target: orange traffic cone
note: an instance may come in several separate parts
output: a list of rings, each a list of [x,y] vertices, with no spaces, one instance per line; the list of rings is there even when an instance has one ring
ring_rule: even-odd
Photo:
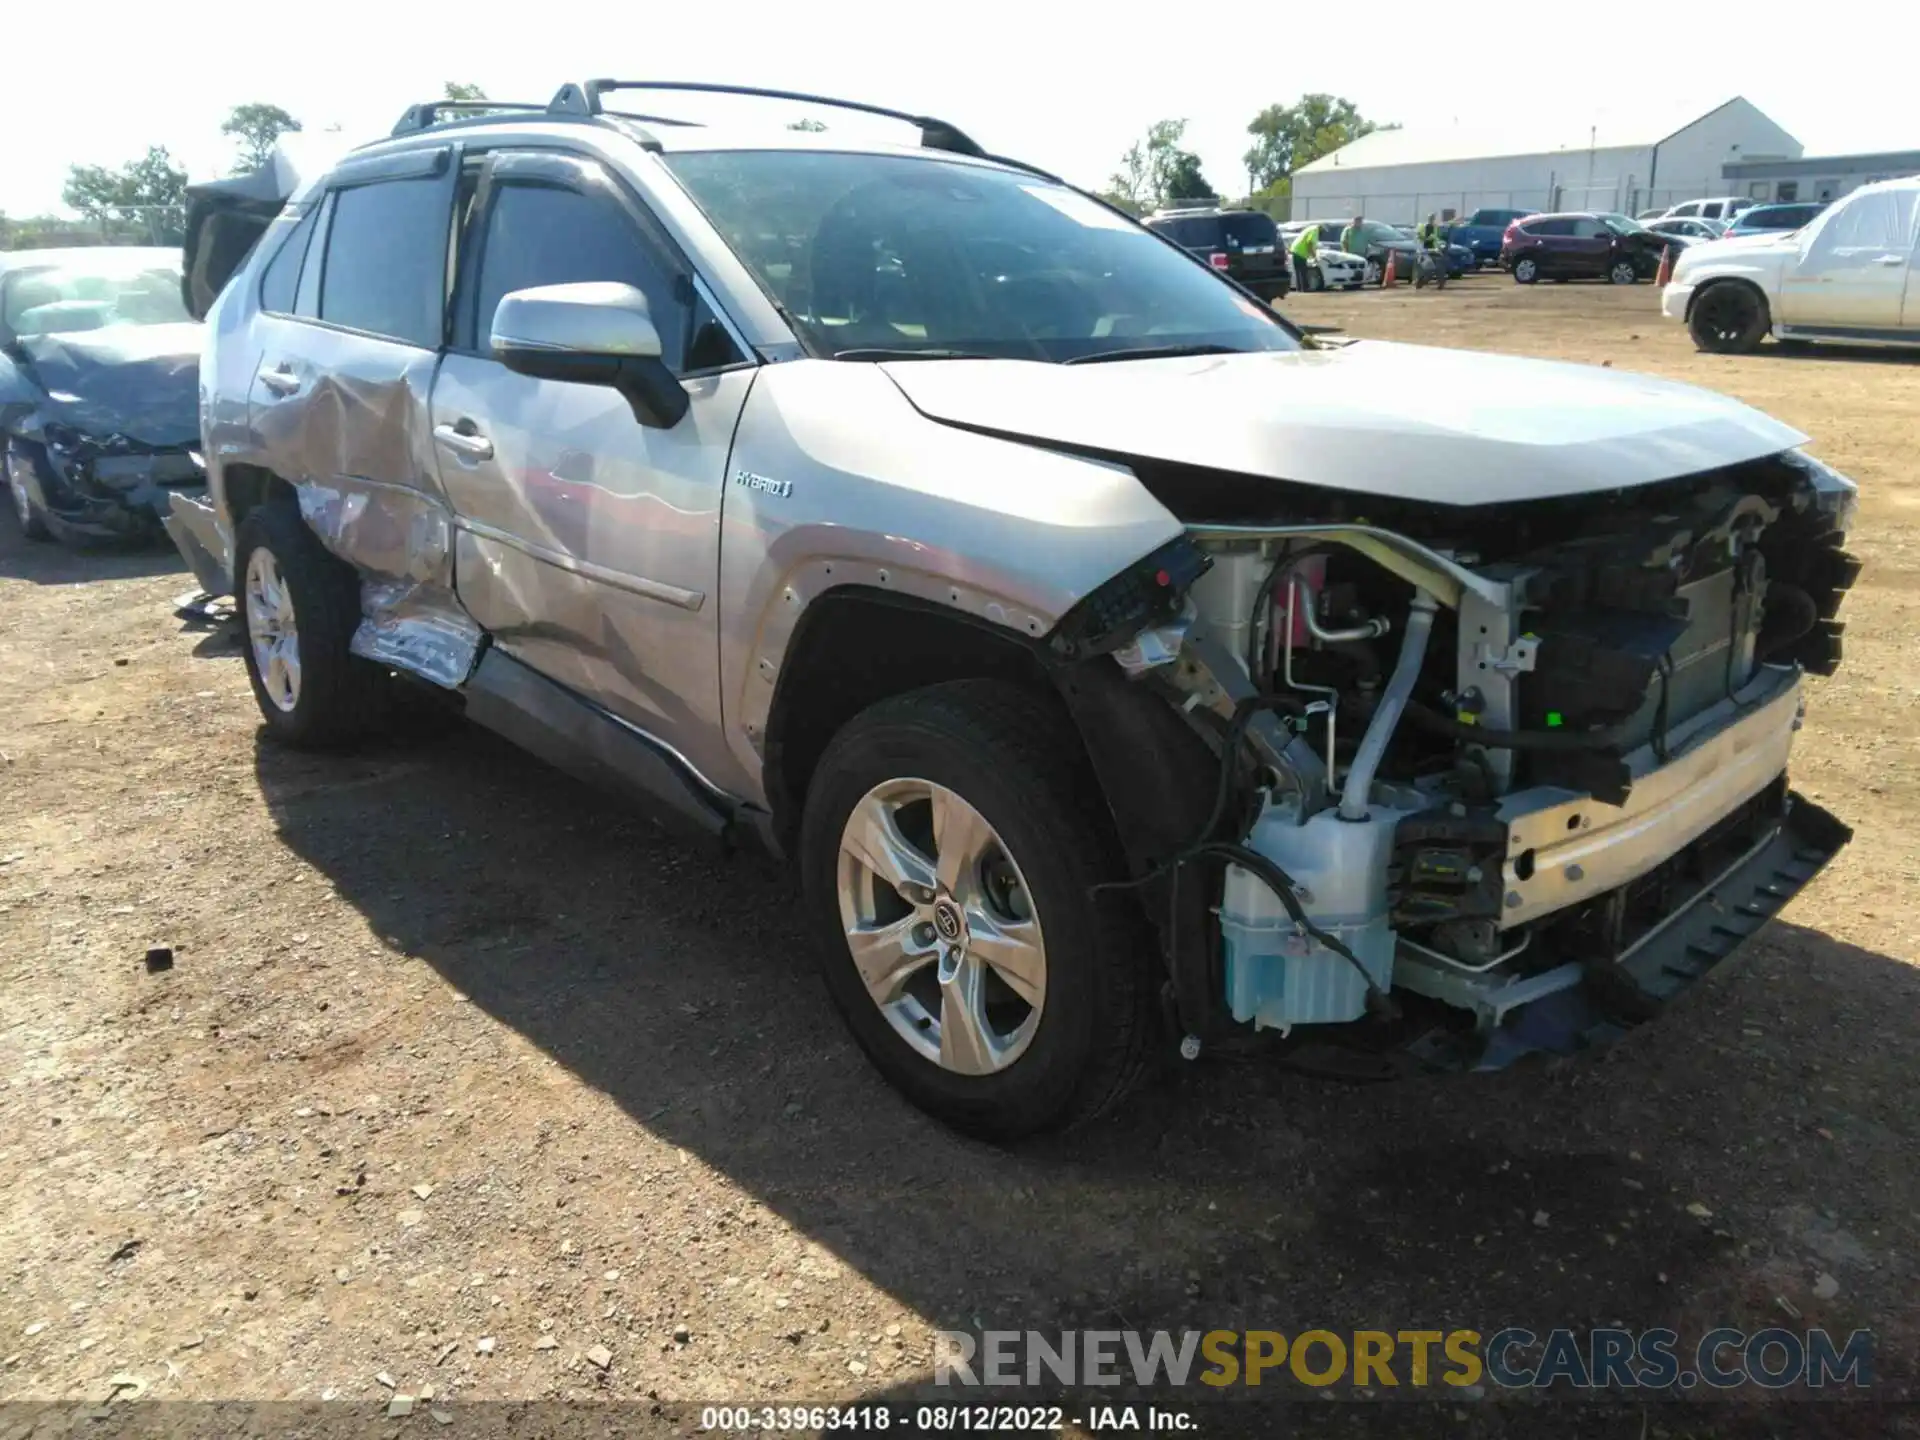
[[[1381,284],[1382,288],[1394,288],[1397,284],[1397,252],[1389,251],[1388,259],[1383,274]]]
[[[1672,246],[1665,246],[1655,279],[1656,286],[1664,287],[1670,282],[1673,266]]]

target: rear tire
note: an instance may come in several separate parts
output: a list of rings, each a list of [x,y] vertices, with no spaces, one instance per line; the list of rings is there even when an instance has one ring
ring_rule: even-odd
[[[348,744],[384,724],[389,715],[390,679],[384,668],[350,653],[349,644],[361,620],[359,575],[324,548],[292,504],[273,500],[249,512],[236,530],[236,609],[242,630],[243,652],[255,699],[272,737],[298,748],[329,748]]]
[[[1151,973],[1137,911],[1123,895],[1091,888],[1116,874],[1115,850],[1101,795],[1069,722],[1042,698],[1006,682],[974,680],[940,685],[880,702],[854,719],[832,740],[811,778],[801,827],[799,858],[809,923],[829,993],[868,1059],[914,1104],[958,1130],[998,1142],[1078,1123],[1116,1104],[1140,1072],[1153,1024]],[[978,1008],[964,1002],[966,974],[977,975]],[[997,874],[1008,886],[1006,907],[994,899]]]
[[[1764,299],[1752,288],[1740,282],[1721,281],[1707,286],[1694,298],[1688,320],[1689,333],[1699,349],[1711,353],[1750,353],[1758,347],[1770,329],[1770,316]]]
[[[1514,262],[1512,269],[1513,279],[1520,284],[1534,284],[1540,277],[1540,268],[1537,260],[1531,257],[1522,257]]]

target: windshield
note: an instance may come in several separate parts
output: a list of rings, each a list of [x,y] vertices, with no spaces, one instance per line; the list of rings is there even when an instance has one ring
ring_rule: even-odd
[[[149,325],[189,321],[181,293],[181,271],[178,259],[102,256],[37,266],[23,266],[0,275],[0,327],[19,338],[94,329],[116,324]]]
[[[1059,361],[1153,349],[1291,350],[1300,343],[1276,315],[1176,247],[1076,192],[1030,175],[930,157],[827,152],[709,151],[666,155],[665,162],[816,356],[873,359],[960,355]]]
[[[1626,235],[1646,233],[1647,227],[1623,214],[1605,213],[1598,217],[1606,226],[1617,234]]]

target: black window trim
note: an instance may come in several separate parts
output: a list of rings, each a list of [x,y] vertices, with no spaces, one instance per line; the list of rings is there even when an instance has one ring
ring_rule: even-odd
[[[464,287],[472,287],[483,259],[485,232],[495,174],[504,163],[526,174],[509,173],[507,180],[527,179],[588,195],[601,188],[640,230],[643,242],[655,251],[670,282],[694,308],[703,304],[723,328],[741,358],[726,365],[694,368],[674,372],[678,380],[687,381],[759,366],[764,362],[733,317],[721,306],[717,292],[631,184],[592,149],[554,141],[503,141],[467,146],[464,159],[481,163],[479,182],[456,243],[456,266],[448,295],[445,354],[494,361],[492,353],[480,343],[477,316],[471,317],[471,339],[462,334],[463,318],[454,311]]]

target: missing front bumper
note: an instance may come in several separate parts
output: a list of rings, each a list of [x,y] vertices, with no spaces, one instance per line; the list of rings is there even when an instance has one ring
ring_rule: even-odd
[[[1604,1043],[1658,1014],[1667,1004],[1730,958],[1820,873],[1853,836],[1850,828],[1822,808],[1785,789],[1781,775],[1771,808],[1756,800],[1751,818],[1687,847],[1641,883],[1661,885],[1670,904],[1662,918],[1638,931],[1621,949],[1606,956],[1535,955],[1532,973],[1502,982],[1467,976],[1404,955],[1395,972],[1395,988],[1421,994],[1472,1016],[1471,1028],[1443,1028],[1422,1034],[1408,1049],[1421,1061],[1438,1068],[1492,1070],[1531,1052],[1568,1054]],[[1596,914],[1615,898],[1624,911],[1631,897],[1625,887],[1595,903]]]

